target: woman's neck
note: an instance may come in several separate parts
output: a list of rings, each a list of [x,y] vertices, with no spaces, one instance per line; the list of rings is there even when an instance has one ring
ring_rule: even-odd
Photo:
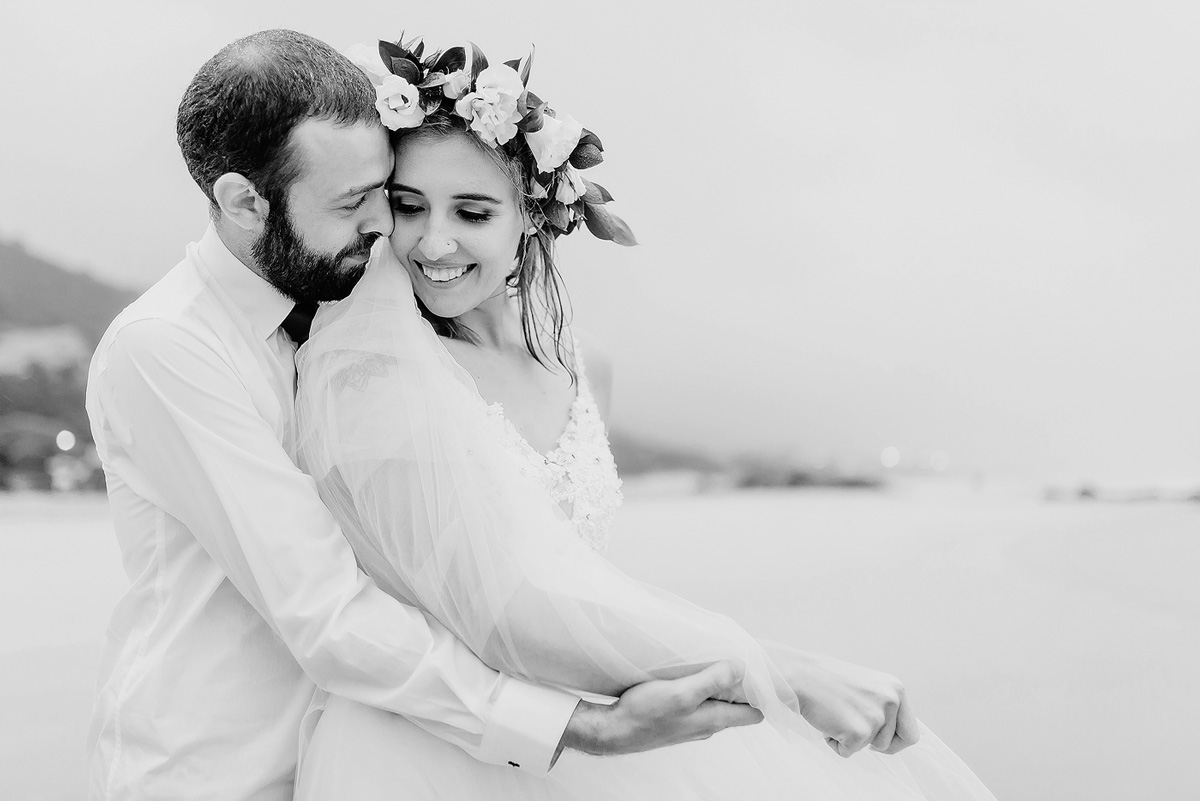
[[[506,351],[514,347],[525,348],[525,343],[521,320],[519,301],[505,292],[488,299],[475,308],[459,316],[457,321],[471,330],[479,341],[471,343],[485,350]]]

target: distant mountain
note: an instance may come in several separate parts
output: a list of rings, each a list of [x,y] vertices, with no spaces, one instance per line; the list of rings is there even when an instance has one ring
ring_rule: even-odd
[[[113,318],[136,297],[137,293],[117,288],[86,275],[68,270],[29,253],[20,244],[0,242],[0,331],[15,328],[70,326],[76,328],[93,348]]]
[[[683,470],[706,472],[717,472],[726,467],[722,461],[682,447],[666,445],[618,431],[612,431],[609,437],[610,443],[619,472],[626,476],[662,471]]]

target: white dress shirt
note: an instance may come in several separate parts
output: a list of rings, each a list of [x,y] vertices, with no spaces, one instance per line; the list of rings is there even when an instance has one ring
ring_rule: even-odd
[[[294,465],[294,347],[279,326],[293,304],[238,260],[211,227],[178,266],[116,318],[99,345],[89,372],[87,410],[106,476],[115,529],[131,586],[114,611],[107,634],[90,737],[91,761],[89,799],[290,799],[302,719],[316,687],[405,717],[483,761],[544,774],[579,697],[505,677],[489,668],[435,620],[381,592],[358,568],[352,551],[309,478]]]

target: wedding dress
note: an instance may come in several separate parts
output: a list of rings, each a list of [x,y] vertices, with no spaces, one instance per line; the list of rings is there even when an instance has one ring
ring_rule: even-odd
[[[629,756],[599,758],[566,751],[546,778],[478,761],[400,717],[334,697],[319,700],[316,732],[303,744],[296,799],[535,799],[585,801],[608,799],[827,799],[842,801],[993,799],[963,763],[922,726],[922,742],[892,757],[865,750],[845,760],[799,715],[797,698],[761,645],[731,620],[629,578],[602,557],[613,513],[621,501],[619,480],[577,347],[577,394],[566,430],[550,454],[536,452],[503,415],[502,407],[486,402],[416,308],[408,274],[392,259],[372,265],[349,298],[319,313],[312,337],[299,356],[298,420],[302,461],[340,522],[364,570],[385,590],[442,621],[489,665],[511,675],[592,695],[613,696],[646,679],[675,677],[726,658],[746,665],[743,695],[767,718],[764,724],[724,731],[710,739]]]

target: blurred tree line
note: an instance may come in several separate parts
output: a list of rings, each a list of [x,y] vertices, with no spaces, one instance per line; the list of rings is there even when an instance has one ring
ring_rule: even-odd
[[[84,405],[87,369],[92,352],[111,319],[137,295],[118,289],[79,273],[69,271],[27,252],[20,244],[0,242],[0,489],[102,487]]]

